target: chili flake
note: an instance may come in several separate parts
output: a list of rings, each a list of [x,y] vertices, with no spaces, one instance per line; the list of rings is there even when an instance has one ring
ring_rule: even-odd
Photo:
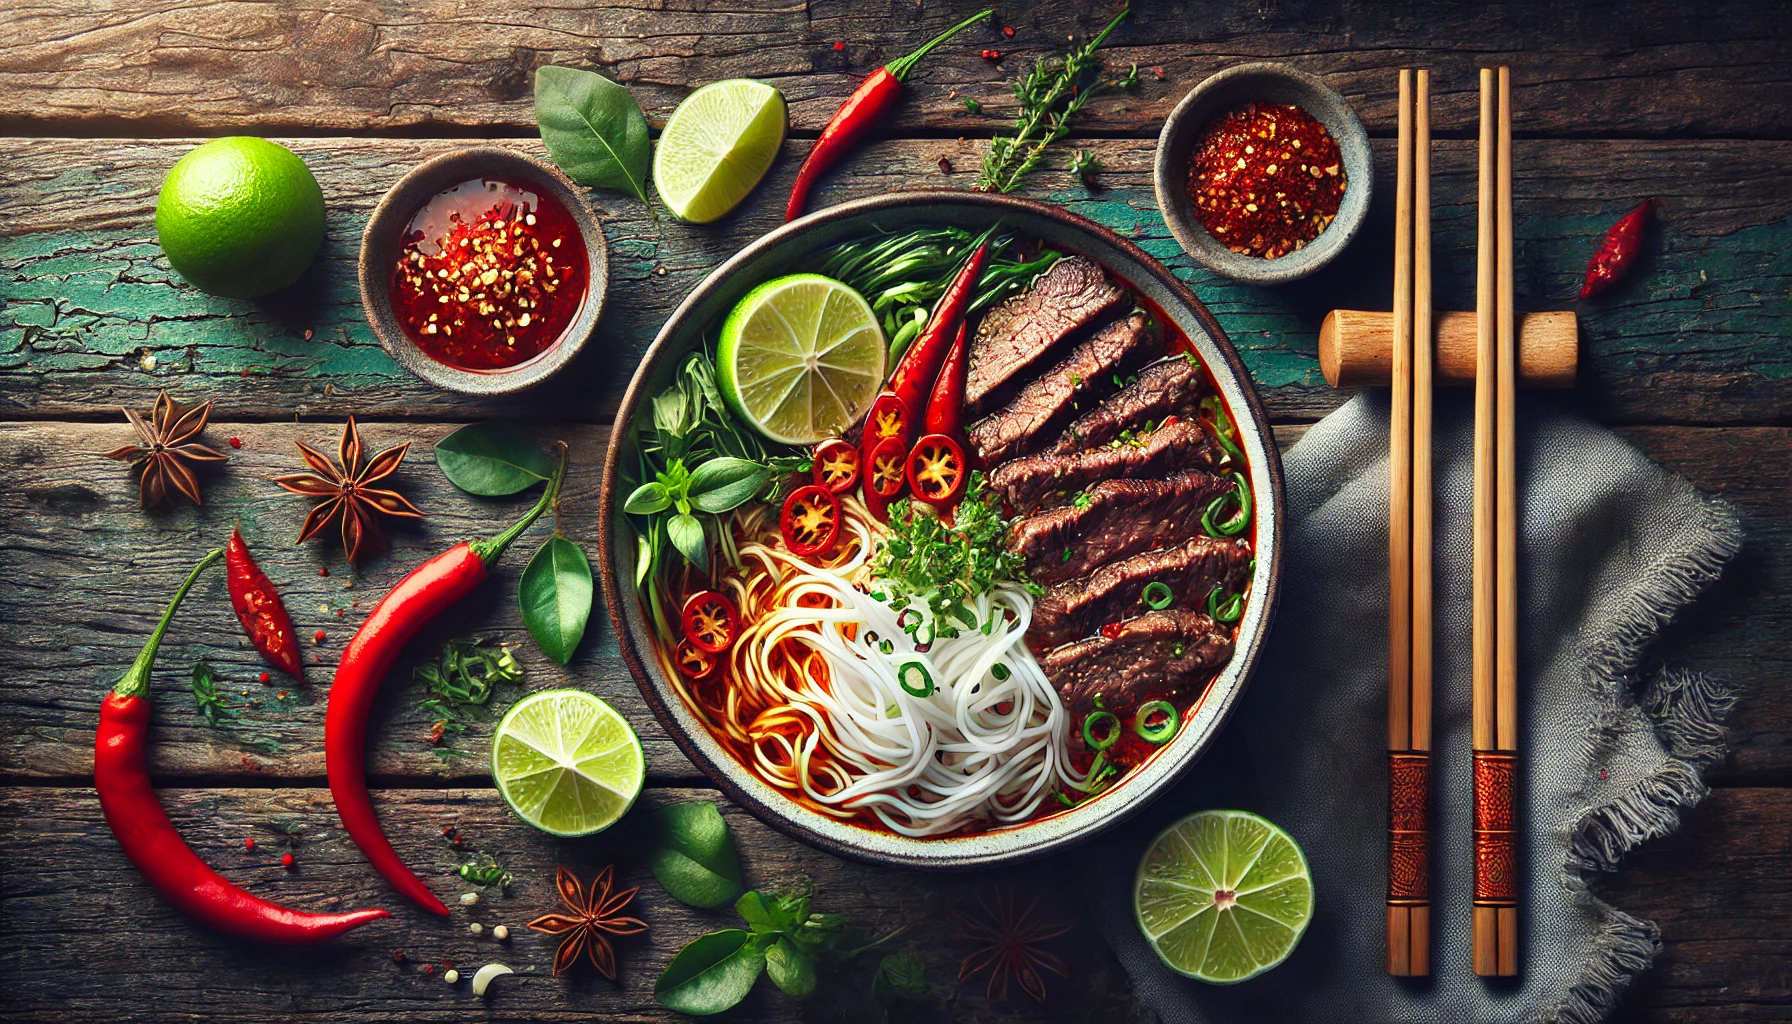
[[[1231,110],[1211,123],[1197,141],[1189,167],[1187,188],[1197,218],[1228,248],[1244,255],[1273,259],[1297,250],[1319,236],[1336,216],[1347,184],[1338,144],[1320,123],[1294,104],[1250,104]]]
[[[589,270],[576,222],[554,199],[525,182],[479,178],[448,189],[427,202],[407,227],[393,280],[392,305],[405,332],[432,358],[463,370],[509,369],[555,346],[584,303]]]

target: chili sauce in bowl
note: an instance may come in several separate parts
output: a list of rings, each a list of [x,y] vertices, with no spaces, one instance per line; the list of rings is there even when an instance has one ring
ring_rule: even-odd
[[[607,277],[606,242],[595,216],[576,187],[548,165],[502,148],[478,147],[437,157],[408,173],[379,204],[363,236],[360,273],[362,296],[369,321],[386,351],[415,375],[449,390],[475,394],[511,393],[540,383],[570,361],[590,335],[601,311]]]

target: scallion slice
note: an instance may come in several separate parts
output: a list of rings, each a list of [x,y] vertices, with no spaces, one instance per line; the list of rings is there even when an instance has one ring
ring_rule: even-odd
[[[900,666],[897,671],[897,680],[901,688],[910,695],[917,698],[927,698],[934,692],[935,684],[925,664],[919,661],[909,661]]]
[[[1160,700],[1147,703],[1139,708],[1134,718],[1134,730],[1140,738],[1155,745],[1162,745],[1174,737],[1180,725],[1180,714],[1172,704]]]
[[[1152,581],[1145,586],[1142,593],[1142,602],[1153,610],[1161,610],[1170,606],[1174,600],[1174,593],[1168,585],[1160,581]]]
[[[1108,711],[1095,711],[1085,717],[1082,727],[1082,734],[1085,744],[1091,749],[1099,752],[1109,749],[1118,741],[1122,728],[1118,717]]]

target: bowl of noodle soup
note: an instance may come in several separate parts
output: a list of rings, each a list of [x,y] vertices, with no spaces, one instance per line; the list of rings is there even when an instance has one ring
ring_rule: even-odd
[[[600,500],[600,575],[622,656],[659,721],[685,754],[730,798],[785,834],[842,856],[892,866],[964,869],[1037,857],[1092,837],[1126,819],[1192,767],[1223,725],[1252,671],[1273,613],[1279,566],[1282,496],[1280,457],[1248,375],[1216,320],[1183,284],[1142,250],[1099,225],[1045,203],[969,192],[920,192],[857,200],[810,215],[765,235],[717,268],[676,309],[646,354],[625,395],[608,451]],[[1144,711],[1124,736],[1100,694],[1071,701],[1064,651],[1029,650],[1029,629],[1043,630],[1055,580],[1008,579],[965,596],[952,613],[963,625],[923,627],[875,572],[886,527],[855,491],[838,496],[838,533],[824,551],[800,557],[781,540],[778,505],[750,502],[718,517],[726,571],[688,583],[683,593],[721,594],[739,620],[715,670],[694,677],[678,666],[687,646],[668,643],[664,612],[642,583],[643,545],[624,503],[640,481],[642,437],[653,429],[653,400],[687,371],[690,356],[713,342],[717,326],[754,287],[782,275],[816,271],[817,254],[854,237],[945,224],[977,232],[996,224],[1062,258],[1082,256],[1125,285],[1136,311],[1183,348],[1186,364],[1200,368],[1207,405],[1229,421],[1227,455],[1210,449],[1243,496],[1246,536],[1187,539],[1187,545],[1246,565],[1220,615],[1208,594],[1206,609],[1224,623],[1224,642],[1195,690],[1174,695],[1169,732],[1145,743]],[[1154,612],[1134,623],[1173,614],[1215,628],[1194,603],[1192,610]],[[1178,640],[1173,654],[1193,659],[1204,652]],[[1113,718],[1113,735],[1090,729]],[[1065,574],[1080,569],[1064,550]],[[960,505],[957,523],[974,521]]]

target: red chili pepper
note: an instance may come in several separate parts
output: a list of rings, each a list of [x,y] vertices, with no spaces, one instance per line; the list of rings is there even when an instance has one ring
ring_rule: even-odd
[[[968,467],[964,451],[959,442],[949,435],[931,433],[922,437],[915,445],[908,458],[906,472],[907,485],[917,498],[940,509],[955,504],[964,491],[968,480]]]
[[[781,511],[779,523],[782,537],[787,548],[800,557],[815,555],[828,549],[839,535],[842,516],[840,500],[832,491],[818,485],[806,485],[795,490],[786,498]]]
[[[684,602],[681,618],[684,637],[704,652],[713,654],[722,653],[732,646],[741,633],[739,614],[734,602],[718,591],[706,590],[693,595]]]
[[[366,785],[366,731],[372,707],[381,683],[408,642],[427,624],[472,592],[489,575],[489,567],[557,498],[567,461],[563,448],[558,468],[536,506],[524,518],[493,538],[458,544],[417,567],[379,601],[344,649],[328,699],[325,732],[327,778],[344,827],[373,867],[402,893],[425,908],[444,916],[449,911],[401,860],[380,828]]]
[[[927,434],[941,434],[956,438],[961,435],[962,415],[968,372],[968,353],[966,343],[966,325],[961,321],[956,336],[932,389],[925,412],[924,427]]]
[[[680,673],[693,680],[701,680],[708,677],[721,663],[714,655],[699,648],[688,639],[681,639],[675,649],[675,663]]]
[[[233,607],[251,642],[270,664],[296,678],[302,678],[302,667],[291,620],[272,582],[253,560],[238,528],[233,530],[226,547],[227,590]]]
[[[866,507],[879,522],[888,522],[887,507],[904,490],[906,477],[906,464],[909,448],[904,438],[897,436],[881,438],[872,449],[866,464],[863,490]]]
[[[149,780],[147,750],[151,708],[148,698],[148,683],[158,648],[175,612],[200,574],[226,554],[221,548],[203,557],[180,586],[139,655],[102,704],[95,745],[94,782],[105,819],[126,855],[166,900],[198,921],[236,937],[266,942],[293,944],[321,941],[390,914],[383,909],[369,909],[340,914],[310,914],[254,897],[214,872],[186,845],[164,811]]]
[[[858,484],[860,476],[861,459],[859,450],[841,439],[834,438],[823,442],[813,450],[813,478],[815,483],[837,494],[845,493]]]
[[[868,479],[873,452],[883,439],[893,437],[899,439],[905,453],[916,432],[917,424],[911,419],[907,406],[893,391],[885,390],[878,396],[866,417],[861,443],[861,479]]]
[[[1589,263],[1578,298],[1585,299],[1606,289],[1621,279],[1628,270],[1642,244],[1654,199],[1648,199],[1621,218],[1609,228]]]
[[[936,305],[926,326],[904,355],[887,386],[904,404],[911,424],[920,424],[927,395],[934,383],[968,307],[988,254],[988,246],[986,242],[975,249]]]
[[[912,53],[888,64],[869,75],[841,106],[823,131],[799,170],[787,205],[786,221],[794,220],[801,215],[816,181],[836,164],[880,121],[892,110],[901,96],[906,78],[917,62],[935,47],[976,22],[986,19],[994,12],[991,8],[969,18],[936,37]]]

